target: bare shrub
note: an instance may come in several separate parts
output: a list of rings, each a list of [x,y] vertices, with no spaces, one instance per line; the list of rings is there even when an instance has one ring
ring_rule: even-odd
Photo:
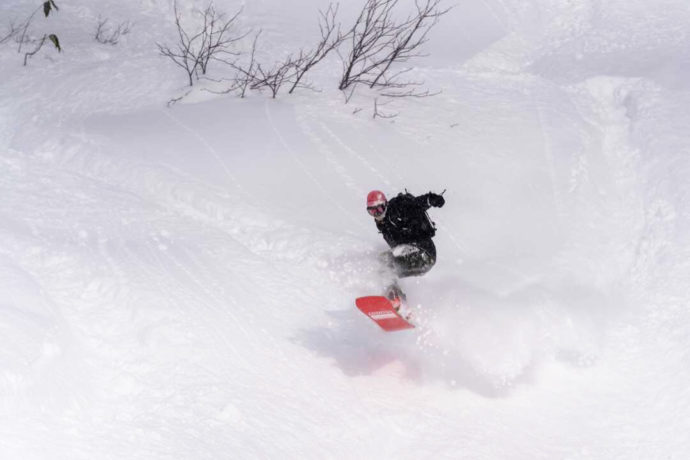
[[[336,21],[338,9],[338,4],[330,4],[326,11],[320,11],[319,26],[321,37],[315,47],[308,51],[300,50],[296,58],[291,55],[269,67],[264,64],[257,62],[256,56],[258,39],[261,32],[257,33],[253,41],[248,61],[240,65],[237,60],[223,60],[237,72],[230,86],[221,93],[227,93],[237,90],[240,97],[244,97],[249,89],[259,91],[268,90],[274,99],[284,86],[290,85],[289,93],[293,93],[298,87],[307,87],[303,83],[303,79],[307,72],[320,62],[340,45],[345,37],[340,30],[340,25]]]
[[[282,86],[290,81],[294,73],[295,63],[289,55],[285,60],[274,63],[272,67],[268,69],[263,68],[261,64],[257,64],[254,80],[251,84],[251,89],[260,90],[267,88],[271,91],[272,98],[276,98]]]
[[[160,53],[169,58],[178,66],[184,69],[188,77],[189,86],[193,86],[193,78],[196,74],[199,64],[199,60],[197,51],[198,43],[202,34],[202,30],[191,36],[186,32],[181,23],[181,16],[177,8],[177,1],[174,5],[175,23],[178,35],[178,41],[175,48],[171,48],[166,45],[157,43]]]
[[[122,22],[113,27],[108,25],[109,20],[99,18],[94,37],[96,41],[102,44],[115,45],[119,42],[120,38],[130,32],[131,26],[129,22]]]
[[[308,51],[300,50],[296,58],[289,56],[282,61],[276,62],[270,67],[257,62],[256,57],[257,44],[260,32],[256,34],[252,44],[248,62],[243,65],[233,61],[224,61],[236,70],[236,75],[231,86],[223,92],[225,93],[238,90],[240,97],[245,97],[248,89],[261,91],[267,88],[274,99],[285,85],[290,84],[289,93],[293,93],[295,89],[301,86],[304,75],[341,44],[344,38],[340,30],[340,25],[336,23],[338,8],[337,4],[330,4],[326,11],[320,11],[319,27],[321,34],[321,38],[314,48]]]
[[[48,17],[52,11],[58,11],[58,7],[54,0],[46,0],[33,10],[29,16],[18,24],[11,20],[4,35],[0,36],[0,45],[13,39],[17,44],[17,53],[24,53],[23,65],[26,66],[29,58],[32,57],[40,51],[46,42],[52,43],[59,53],[62,50],[58,36],[55,34],[44,33],[38,38],[34,38],[32,31],[32,26],[35,16],[42,10],[45,17]],[[33,45],[32,50],[27,52],[24,51],[25,45]]]
[[[256,52],[258,40],[261,33],[259,30],[255,35],[247,64],[244,66],[234,66],[237,72],[234,81],[234,85],[230,90],[238,90],[240,98],[244,98],[248,89],[257,79],[256,72],[257,74]]]
[[[404,91],[398,95],[424,95],[423,92],[409,91],[409,87],[419,85],[419,82],[404,81],[399,78],[411,69],[398,69],[397,64],[405,63],[414,57],[422,56],[420,49],[427,40],[428,34],[440,17],[450,10],[440,8],[441,0],[418,0],[415,4],[417,10],[401,21],[396,21],[395,15],[399,0],[367,0],[349,33],[351,44],[349,53],[343,60],[343,72],[338,89],[345,90],[359,84],[364,84],[372,88],[400,89]]]
[[[237,54],[230,50],[231,45],[245,36],[235,31],[235,23],[241,11],[227,19],[224,13],[217,11],[211,2],[203,11],[196,11],[201,17],[201,25],[199,29],[191,33],[186,30],[182,23],[181,15],[175,1],[174,6],[175,21],[178,37],[176,45],[172,47],[157,43],[160,53],[169,58],[178,66],[184,70],[188,78],[189,86],[193,86],[195,76],[197,79],[200,71],[203,76],[207,73],[209,65],[212,60],[224,60],[224,56]]]
[[[26,66],[29,58],[32,57],[39,52],[47,41],[51,42],[60,53],[62,50],[58,36],[55,34],[43,34],[41,38],[36,40],[31,39],[29,31],[33,20],[36,14],[42,9],[45,17],[47,18],[52,10],[58,11],[59,9],[54,0],[47,0],[42,3],[24,22],[20,28],[21,33],[17,40],[18,44],[18,53],[21,53],[23,45],[29,43],[34,43],[35,45],[32,51],[26,52],[24,55],[23,65]]]
[[[206,35],[202,41],[202,49],[200,59],[200,66],[202,74],[206,74],[208,66],[211,60],[215,60],[224,61],[229,55],[236,56],[238,53],[230,51],[230,47],[236,42],[244,38],[249,33],[239,33],[234,30],[236,21],[242,10],[238,10],[232,17],[226,18],[225,14],[217,11],[211,3],[203,12],[203,18],[206,31]]]

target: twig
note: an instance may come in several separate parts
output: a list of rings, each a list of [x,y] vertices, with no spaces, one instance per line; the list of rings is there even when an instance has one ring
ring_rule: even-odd
[[[119,24],[113,29],[107,28],[108,19],[103,19],[99,18],[94,38],[100,43],[104,44],[115,45],[119,42],[120,37],[129,33],[131,26],[129,22],[124,22]]]
[[[14,37],[18,32],[20,28],[16,26],[14,22],[11,21],[9,24],[9,28],[6,35],[2,37],[0,37],[0,44],[2,44]]]
[[[400,113],[388,114],[384,113],[379,110],[379,106],[387,105],[385,103],[383,104],[379,104],[378,102],[378,98],[374,98],[374,110],[372,116],[373,119],[379,118],[388,119],[394,118],[398,116],[399,114]]]
[[[44,34],[42,38],[38,41],[38,44],[34,50],[26,53],[24,55],[23,65],[26,66],[28,61],[29,57],[33,57],[34,55],[38,53],[45,43],[45,42],[48,38],[48,34]]]

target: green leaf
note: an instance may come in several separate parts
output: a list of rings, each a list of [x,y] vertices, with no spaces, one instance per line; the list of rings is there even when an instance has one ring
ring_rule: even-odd
[[[45,17],[48,17],[51,10],[51,2],[50,0],[43,2],[43,9]]]
[[[57,11],[59,11],[59,9],[54,0],[49,0],[53,8]]]
[[[60,52],[61,52],[61,48],[58,37],[54,34],[50,34],[48,37],[54,45],[58,50]]]

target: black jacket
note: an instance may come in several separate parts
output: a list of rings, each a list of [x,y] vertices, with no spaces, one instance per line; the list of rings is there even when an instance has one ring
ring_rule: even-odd
[[[442,196],[430,192],[426,194],[416,197],[408,193],[401,193],[388,201],[386,213],[382,220],[376,221],[376,225],[387,243],[392,248],[401,244],[419,243],[426,242],[431,243],[431,239],[435,234],[435,227],[425,211],[432,206],[442,206],[444,201]]]

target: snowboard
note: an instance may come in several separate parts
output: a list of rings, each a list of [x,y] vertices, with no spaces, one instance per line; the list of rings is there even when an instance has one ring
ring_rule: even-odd
[[[389,332],[407,329],[414,328],[415,326],[400,316],[394,309],[390,301],[385,296],[368,296],[355,299],[357,308],[379,325],[385,331]]]

